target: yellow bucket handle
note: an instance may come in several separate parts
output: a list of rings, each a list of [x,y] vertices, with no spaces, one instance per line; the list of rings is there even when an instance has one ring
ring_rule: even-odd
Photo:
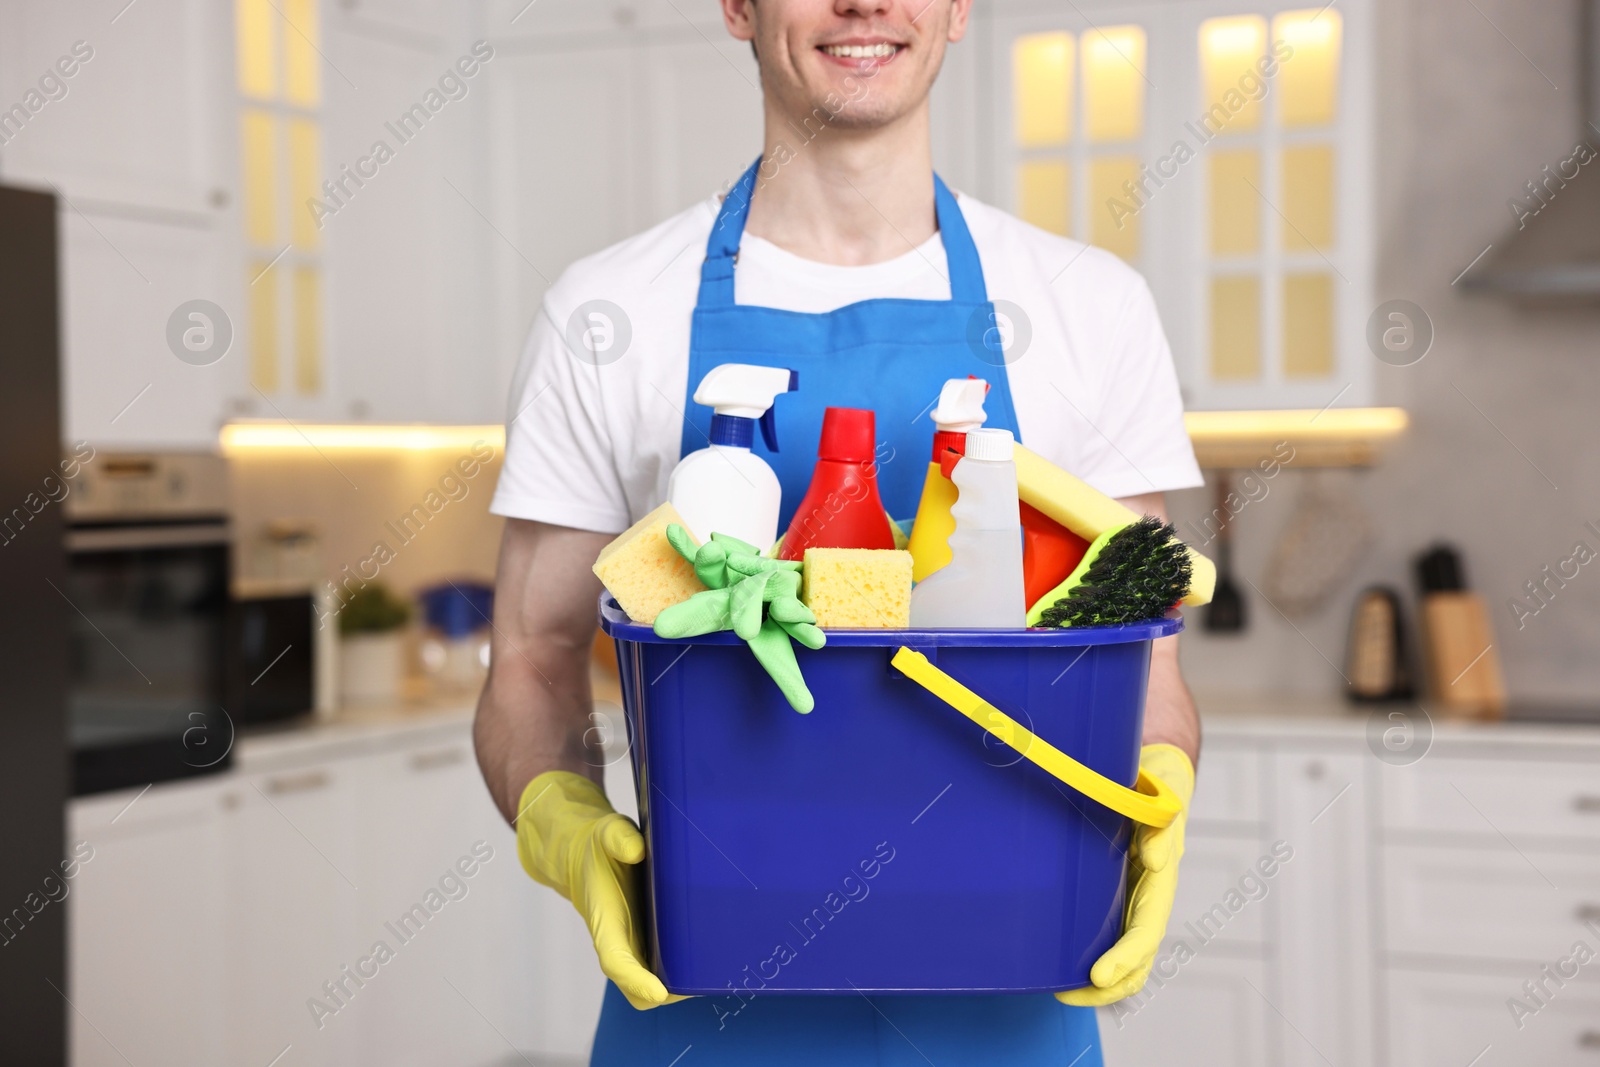
[[[1137,822],[1157,828],[1169,826],[1182,811],[1182,802],[1166,784],[1141,768],[1135,787],[1130,789],[1102,775],[1055,748],[934,665],[923,654],[902,646],[890,661],[892,666],[1061,782],[1110,809]]]

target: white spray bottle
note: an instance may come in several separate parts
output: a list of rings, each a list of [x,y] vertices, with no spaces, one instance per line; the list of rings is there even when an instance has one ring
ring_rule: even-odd
[[[766,551],[776,540],[781,501],[780,481],[767,463],[750,450],[757,421],[769,451],[778,452],[773,406],[778,395],[798,388],[798,373],[789,369],[730,363],[713,368],[701,381],[694,394],[694,402],[714,408],[708,447],[688,454],[676,465],[668,481],[668,498],[694,536],[703,543],[715,532],[736,537]]]
[[[950,563],[915,586],[910,601],[910,623],[914,629],[970,628],[981,629],[1020,629],[1026,626],[1027,609],[1023,569],[1020,512],[1013,434],[1003,429],[974,429],[966,434],[964,457],[956,463],[951,477],[960,494],[952,510],[956,530],[949,536]]]

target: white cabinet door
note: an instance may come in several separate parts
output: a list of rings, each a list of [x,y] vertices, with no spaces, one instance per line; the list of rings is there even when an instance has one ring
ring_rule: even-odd
[[[561,50],[532,41],[515,50],[507,46],[496,60],[494,114],[487,150],[492,208],[464,203],[452,193],[440,210],[449,223],[483,233],[489,242],[486,272],[492,286],[497,328],[492,344],[500,356],[502,381],[509,382],[546,288],[573,261],[616,242],[656,221],[639,209],[636,193],[649,174],[635,98],[639,57],[635,49],[588,39],[582,45]]]
[[[226,1061],[223,988],[225,887],[222,876],[226,836],[225,799],[233,791],[224,779],[162,787],[143,795],[130,791],[74,800],[69,807],[69,851],[81,842],[93,850],[68,885],[69,978],[71,1063],[76,1067],[122,1067],[127,1063],[207,1067]]]
[[[1214,942],[1259,948],[1266,942],[1278,879],[1284,867],[1259,840],[1218,838],[1190,834],[1180,868],[1181,875],[1168,930],[1168,949],[1180,938],[1197,950]],[[1263,876],[1263,869],[1273,872],[1271,878]]]
[[[360,1024],[366,991],[341,971],[356,966],[382,932],[359,922],[359,806],[366,784],[360,761],[340,761],[270,774],[241,776],[238,805],[229,820],[225,895],[230,909],[226,937],[229,1061],[266,1064],[290,1045],[295,1064],[340,1067],[359,1062]]]
[[[709,42],[698,38],[688,43],[653,44],[642,48],[645,73],[638,103],[646,117],[649,162],[640,175],[646,214],[651,221],[667,218],[730,186],[762,152],[763,124],[758,70],[748,45],[733,40],[721,29],[706,32]],[[796,152],[805,151],[805,142],[794,132],[787,147]],[[705,255],[702,247],[682,253],[697,262]]]
[[[1140,995],[1100,1011],[1100,1031],[1106,1064],[1144,1064],[1181,1063],[1188,1067],[1262,1067],[1280,1062],[1268,1053],[1269,1008],[1262,992],[1267,984],[1266,969],[1261,960],[1226,956],[1216,951],[1203,951],[1164,981],[1154,975]]]
[[[1600,856],[1521,849],[1500,845],[1476,848],[1421,845],[1390,845],[1382,850],[1384,866],[1382,874],[1384,946],[1389,952],[1486,960],[1520,961],[1537,970],[1537,962],[1564,956],[1574,937],[1583,936],[1585,921],[1600,927]]]
[[[236,323],[238,280],[233,265],[230,214],[225,211],[232,170],[227,139],[217,136],[231,101],[231,50],[217,45],[232,40],[228,7],[195,0],[130,6],[113,21],[108,13],[35,0],[8,5],[0,41],[0,99],[9,105],[48,78],[57,93],[18,129],[2,126],[4,180],[55,191],[61,199],[65,435],[69,439],[123,448],[213,447],[226,396],[242,378],[239,346],[218,362],[198,367],[179,360],[167,343],[167,320],[184,302],[203,298],[221,306]]]
[[[14,0],[5,7],[5,33],[0,38],[0,98],[8,107],[34,89],[41,104],[22,126],[5,127],[4,174],[8,182],[58,185],[71,199],[106,209],[209,213],[223,163],[216,135],[219,118],[232,103],[232,6],[197,0],[131,4],[121,12],[41,0]],[[55,66],[64,55],[80,62]]]
[[[237,336],[229,354],[205,366],[179,360],[167,340],[168,321],[183,303],[201,298],[227,309],[230,258],[219,245],[215,223],[204,219],[178,225],[92,213],[63,204],[60,211],[63,312],[64,431],[68,441],[86,440],[100,447],[132,449],[177,448],[208,449],[215,446],[228,393],[233,389],[242,363]]]
[[[1368,1063],[1374,1060],[1372,975],[1374,965],[1371,927],[1369,835],[1368,811],[1373,787],[1367,779],[1370,754],[1286,746],[1275,753],[1269,837],[1285,842],[1294,854],[1277,876],[1273,898],[1281,932],[1274,985],[1266,991],[1283,1023],[1280,1063],[1300,1067]]]
[[[1527,1067],[1531,1065],[1574,1067],[1600,1062],[1600,983],[1581,979],[1559,988],[1547,983],[1552,994],[1535,1012],[1513,1014],[1510,1004],[1515,999],[1531,1010],[1534,1005],[1521,988],[1524,981],[1539,978],[1536,968],[1523,974],[1477,975],[1392,971],[1388,974],[1389,1036],[1388,1067]]]
[[[363,1054],[373,1067],[424,1067],[441,1062],[485,1063],[514,1054],[500,1034],[508,1030],[508,992],[497,978],[505,966],[510,946],[504,932],[504,904],[493,883],[520,872],[513,837],[491,804],[478,772],[465,728],[459,737],[369,759],[371,788],[362,796],[361,925],[394,947],[397,955],[369,984],[359,1005]]]
[[[1205,746],[1201,766],[1197,774],[1189,825],[1193,831],[1235,835],[1242,834],[1254,837],[1260,833],[1263,820],[1263,754],[1256,748],[1236,747],[1208,740]]]
[[[1386,829],[1403,832],[1411,840],[1473,840],[1497,848],[1515,847],[1588,849],[1600,842],[1600,765],[1592,757],[1592,750],[1577,748],[1551,751],[1536,759],[1436,754],[1414,765],[1384,766],[1379,774],[1383,789],[1382,821]]]
[[[485,341],[489,328],[484,279],[494,236],[475,211],[488,209],[482,164],[488,148],[484,130],[502,57],[474,58],[471,40],[457,37],[443,12],[433,12],[431,33],[396,20],[406,12],[364,9],[327,12],[328,50],[341,75],[326,79],[324,171],[344,189],[339,201],[325,201],[334,211],[322,217],[328,304],[327,381],[320,396],[285,396],[276,401],[285,413],[330,420],[492,422],[501,418],[503,382]],[[465,77],[453,66],[465,57],[473,75]]]

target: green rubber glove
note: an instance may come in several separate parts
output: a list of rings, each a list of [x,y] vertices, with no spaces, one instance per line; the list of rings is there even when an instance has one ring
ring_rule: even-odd
[[[754,546],[716,532],[705,545],[696,546],[684,528],[674,523],[666,531],[669,542],[693,567],[707,590],[659,613],[653,629],[662,638],[686,638],[729,629],[745,641],[794,709],[804,714],[813,710],[815,702],[800,672],[791,639],[815,650],[825,645],[825,634],[815,626],[815,616],[799,598],[801,563],[763,557]]]

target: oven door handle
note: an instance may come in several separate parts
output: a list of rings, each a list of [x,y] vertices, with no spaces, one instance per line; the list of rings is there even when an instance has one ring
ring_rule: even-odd
[[[74,529],[67,532],[65,541],[68,552],[92,552],[136,549],[224,545],[229,543],[230,533],[226,523],[195,523],[165,526],[127,527],[95,529]]]

